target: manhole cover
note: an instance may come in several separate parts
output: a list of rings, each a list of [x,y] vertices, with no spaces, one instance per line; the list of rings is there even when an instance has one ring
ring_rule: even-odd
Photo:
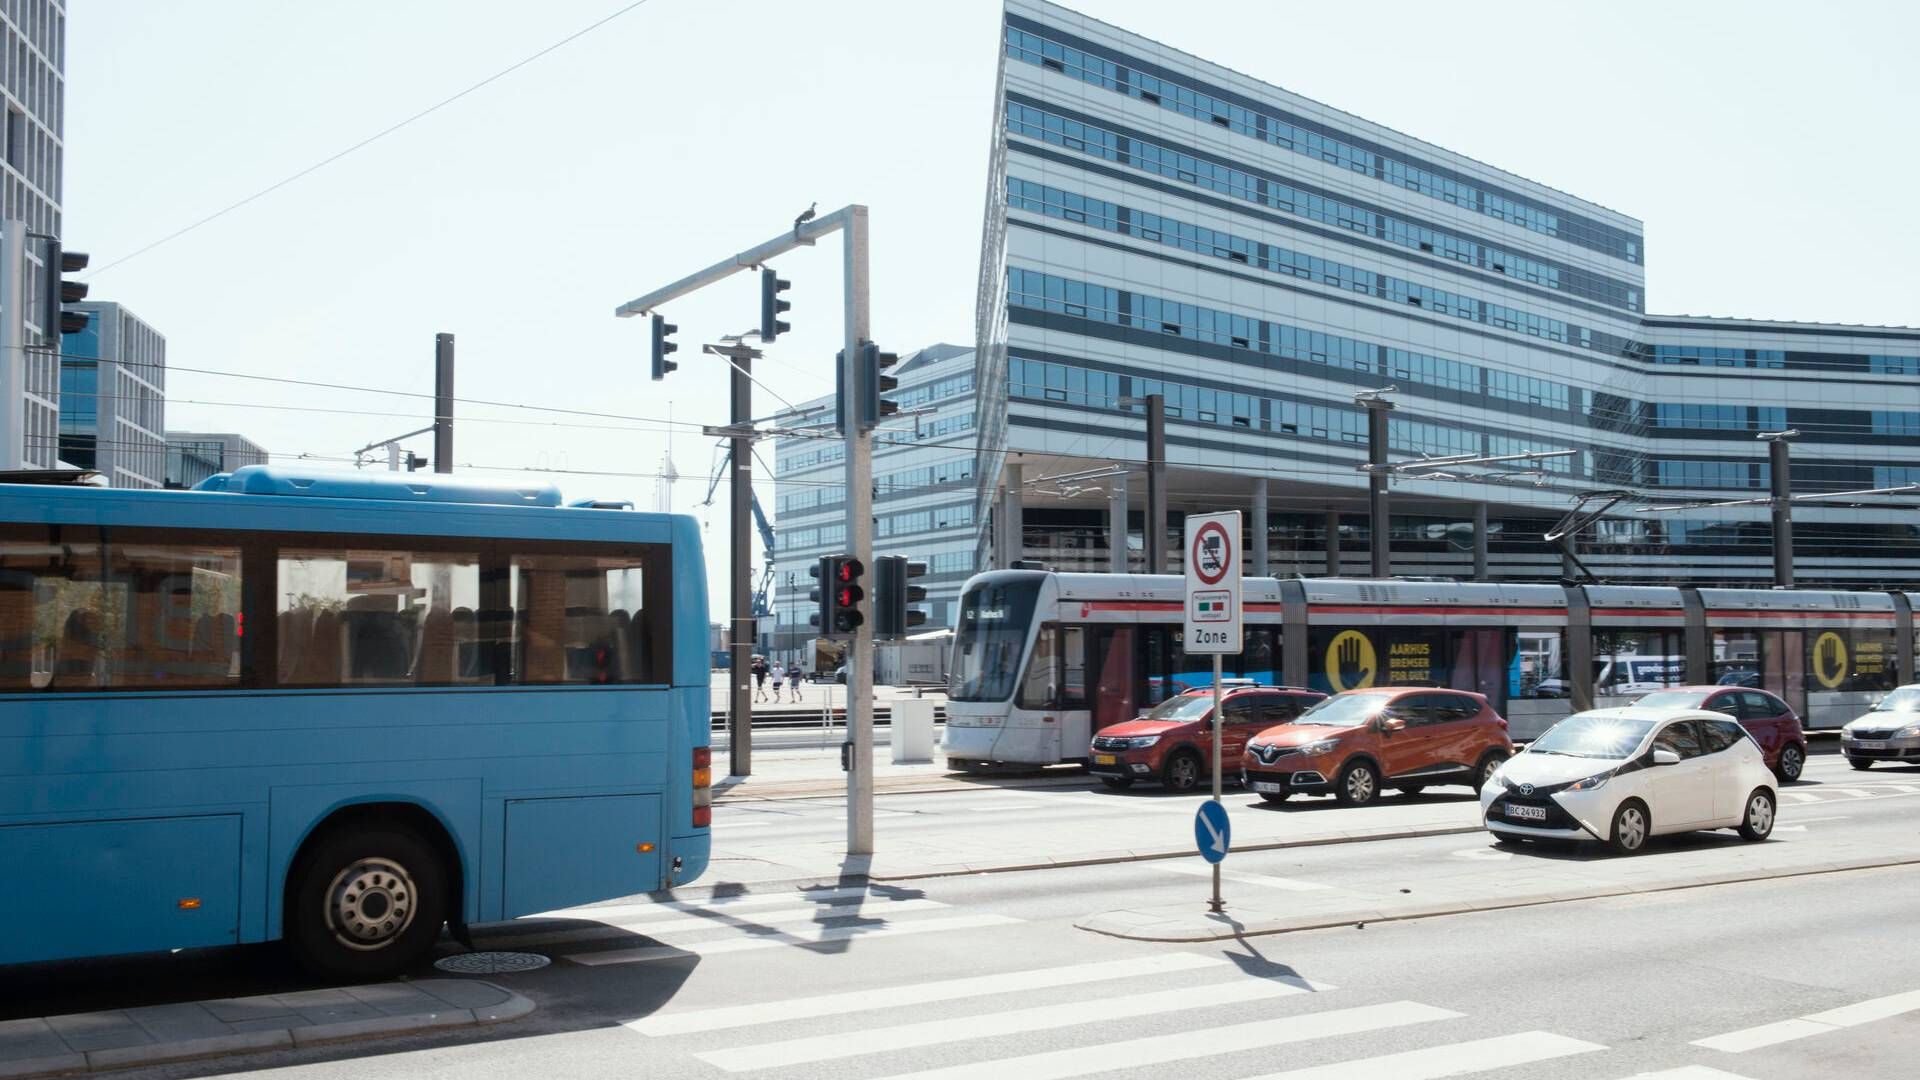
[[[445,957],[435,962],[435,968],[445,972],[460,974],[501,974],[537,970],[550,965],[550,958],[544,955],[520,952],[479,951]]]

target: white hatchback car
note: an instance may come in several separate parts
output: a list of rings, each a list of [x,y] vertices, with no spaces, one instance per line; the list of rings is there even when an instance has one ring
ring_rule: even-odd
[[[1481,790],[1483,821],[1497,839],[1599,840],[1621,854],[1639,852],[1651,835],[1705,829],[1737,828],[1748,841],[1768,838],[1778,809],[1774,778],[1752,738],[1725,714],[1701,710],[1675,711],[1626,707],[1581,712],[1562,720],[1505,763]]]

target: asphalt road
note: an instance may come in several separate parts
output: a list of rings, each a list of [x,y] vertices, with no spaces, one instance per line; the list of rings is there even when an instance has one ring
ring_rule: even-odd
[[[1164,861],[937,879],[884,888],[824,879],[797,887],[723,888],[666,905],[642,899],[486,929],[482,947],[538,949],[558,958],[549,970],[495,979],[538,1001],[535,1015],[497,1029],[175,1066],[150,1075],[509,1076],[993,1077],[998,1080],[1087,1075],[1218,1078],[1293,1076],[1685,1078],[1912,1077],[1911,1044],[1920,1033],[1920,968],[1908,943],[1920,869],[1873,870],[1197,944],[1128,942],[1073,929],[1087,913],[1123,905],[1203,904],[1207,881],[1183,863]],[[1468,862],[1519,875],[1588,851],[1498,852],[1475,834],[1231,855],[1227,901],[1272,903],[1303,890],[1415,888]],[[1833,757],[1815,757],[1807,782],[1788,789],[1777,846],[1912,835],[1920,813],[1920,768],[1853,773]],[[189,957],[94,966],[89,977],[42,988],[44,1006],[91,994],[125,1004],[171,995],[255,992],[231,983],[273,982],[271,964]],[[880,830],[1013,828],[1021,810],[972,813],[963,794],[883,797]],[[1668,856],[1738,859],[1750,846],[1708,834],[1664,841],[1634,862],[1654,870]],[[1190,814],[1193,799],[1100,800],[1119,831]],[[838,829],[837,804],[814,800],[777,828]],[[1085,801],[1066,801],[1060,812],[1083,814]]]

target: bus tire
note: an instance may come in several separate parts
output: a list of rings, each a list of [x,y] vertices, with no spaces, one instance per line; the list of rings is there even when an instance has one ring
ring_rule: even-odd
[[[283,935],[296,961],[315,976],[336,981],[363,981],[390,978],[415,968],[433,948],[448,910],[448,875],[442,855],[435,846],[404,825],[367,823],[330,830],[307,846],[290,872]]]

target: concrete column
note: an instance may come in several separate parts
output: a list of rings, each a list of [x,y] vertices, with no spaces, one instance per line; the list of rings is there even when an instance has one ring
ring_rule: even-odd
[[[1002,539],[999,561],[1000,569],[1010,568],[1015,561],[1022,558],[1023,540],[1023,470],[1021,464],[1009,462],[1004,467],[1001,519]]]
[[[1488,581],[1488,506],[1484,503],[1475,503],[1473,511],[1473,581]]]
[[[1169,574],[1166,535],[1168,508],[1165,411],[1163,394],[1147,395],[1148,492],[1144,535],[1147,560],[1146,574]]]
[[[1251,498],[1251,518],[1248,541],[1252,557],[1249,573],[1256,577],[1270,577],[1268,544],[1269,514],[1269,480],[1263,477],[1253,480]]]
[[[1377,469],[1369,473],[1369,528],[1371,577],[1385,579],[1392,577],[1390,554],[1390,513],[1389,476]],[[1395,408],[1393,403],[1377,396],[1361,400],[1368,414],[1369,436],[1369,462],[1376,466],[1386,465],[1389,451],[1389,412]]]
[[[1128,548],[1129,477],[1125,472],[1110,478],[1109,499],[1109,571],[1113,573],[1127,573],[1129,568]]]
[[[1326,538],[1325,547],[1326,567],[1325,571],[1328,576],[1338,576],[1340,572],[1340,541],[1339,528],[1340,516],[1338,510],[1329,510],[1326,514],[1325,526]]]

